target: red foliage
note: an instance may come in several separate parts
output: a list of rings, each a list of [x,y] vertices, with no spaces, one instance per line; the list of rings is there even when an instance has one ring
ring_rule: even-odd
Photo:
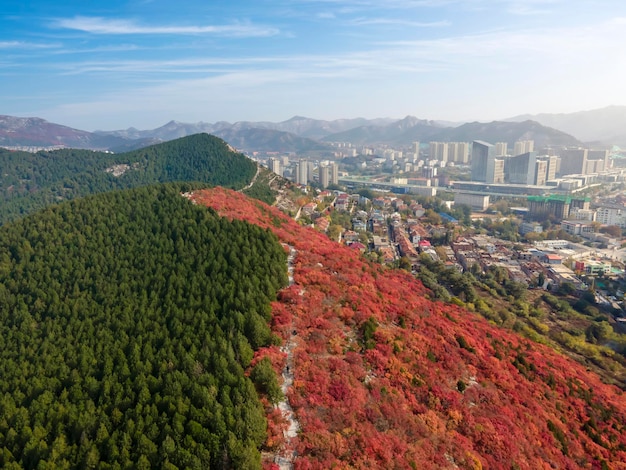
[[[212,207],[222,216],[246,220],[273,231],[279,239],[297,249],[294,277],[296,284],[282,291],[273,306],[272,328],[285,339],[291,328],[298,330],[294,367],[296,380],[289,398],[302,429],[297,442],[296,469],[358,468],[515,468],[600,468],[604,461],[612,469],[626,468],[626,400],[620,390],[602,383],[597,376],[551,349],[492,326],[477,315],[455,306],[427,300],[423,286],[408,274],[371,264],[354,252],[335,243],[316,231],[303,228],[279,211],[232,191],[217,189],[195,193],[194,201]],[[362,326],[372,317],[377,321],[373,347],[365,349]],[[270,354],[275,367],[280,367],[279,355],[271,348],[256,355]]]

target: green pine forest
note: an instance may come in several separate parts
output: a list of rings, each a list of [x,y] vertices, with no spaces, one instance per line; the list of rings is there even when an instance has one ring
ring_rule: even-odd
[[[261,467],[259,448],[266,436],[266,422],[259,396],[267,387],[266,371],[252,372],[249,377],[261,377],[263,383],[254,383],[245,373],[255,349],[276,342],[269,329],[270,305],[278,290],[287,283],[285,251],[273,233],[240,221],[228,221],[180,196],[193,185],[170,183],[104,193],[57,204],[0,228],[0,468],[130,468],[253,469]],[[147,176],[133,175],[136,182],[151,178],[185,178],[187,170],[168,167],[167,159],[150,166],[141,154],[157,150],[143,150],[135,154]],[[48,168],[30,167],[32,182],[49,189],[62,180],[60,166],[52,164]],[[89,179],[72,181],[74,185],[101,184],[103,190],[113,183],[100,178],[92,165]],[[49,158],[69,160],[72,150]],[[56,167],[58,175],[45,176]],[[244,177],[229,184],[242,184]]]
[[[255,163],[242,154],[234,151],[221,139],[207,134],[197,134],[125,153],[117,154],[87,150],[66,149],[53,151],[42,151],[37,153],[17,152],[0,148],[0,225],[28,214],[54,203],[96,193],[119,189],[127,189],[149,184],[168,182],[195,181],[237,189],[241,188],[251,181],[256,171]],[[122,165],[123,174],[116,176],[110,170],[117,165]]]

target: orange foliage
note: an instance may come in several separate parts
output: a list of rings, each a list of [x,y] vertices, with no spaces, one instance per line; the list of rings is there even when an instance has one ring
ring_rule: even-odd
[[[289,398],[301,426],[294,465],[298,470],[340,468],[465,468],[601,468],[626,469],[626,401],[622,391],[602,383],[597,376],[553,350],[491,325],[479,316],[454,305],[427,300],[424,287],[406,272],[385,269],[361,258],[358,254],[327,239],[323,234],[301,227],[278,210],[228,190],[218,188],[194,193],[195,202],[209,206],[225,217],[245,220],[273,231],[279,239],[297,250],[294,276],[296,284],[282,291],[273,306],[272,328],[285,339],[293,327],[297,332],[297,347],[294,352],[295,381]],[[367,346],[363,338],[363,326],[371,317],[377,321],[372,343]],[[275,367],[280,368],[280,355],[270,348],[256,355],[269,354]]]

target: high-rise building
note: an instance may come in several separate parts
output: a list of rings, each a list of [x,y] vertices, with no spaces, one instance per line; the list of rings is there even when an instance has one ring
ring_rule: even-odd
[[[530,140],[525,140],[527,141],[519,141],[515,142],[513,156],[520,155],[526,153],[535,151],[534,150],[534,141]]]
[[[499,142],[495,144],[495,155],[498,156],[503,156],[508,155],[508,143],[506,142]]]
[[[330,183],[334,185],[338,185],[339,183],[339,173],[338,169],[339,169],[338,163],[334,162],[331,162],[330,167]]]
[[[308,174],[309,162],[305,159],[301,159],[296,165],[296,183],[304,185],[308,184]]]
[[[545,181],[552,181],[556,179],[557,167],[559,157],[552,155],[543,155],[537,157],[537,162],[545,162]],[[537,175],[537,179],[541,179],[539,173]]]
[[[318,175],[319,183],[322,188],[326,188],[329,186],[330,180],[330,167],[326,165],[325,166],[319,165],[318,170],[319,174]]]
[[[282,163],[281,159],[277,158],[270,157],[268,160],[268,168],[274,173],[280,176],[283,176],[283,170]]]
[[[582,174],[587,175],[597,173],[603,171],[604,163],[602,160],[594,160],[588,159],[584,170]]]
[[[561,159],[559,172],[560,176],[571,174],[584,174],[587,168],[588,150],[581,148],[574,149],[564,149],[560,151],[560,155]]]
[[[448,161],[448,142],[430,142],[429,158],[432,160]]]
[[[339,183],[338,172],[338,164],[335,162],[329,162],[331,163],[320,165],[317,170],[318,172],[318,181],[322,188],[327,188],[331,183],[336,185]]]
[[[422,177],[430,179],[436,177],[437,175],[437,167],[427,166],[426,166],[421,169]]]
[[[314,162],[310,161],[307,161],[307,180],[305,184],[306,184],[313,180],[314,179],[315,171],[315,166]]]
[[[458,142],[457,145],[457,158],[455,162],[466,164],[470,161],[469,160],[470,146],[468,142]]]
[[[451,162],[467,164],[469,160],[469,144],[466,142],[447,142],[448,152],[447,161]]]
[[[545,160],[536,160],[535,167],[534,185],[543,186],[547,183],[547,174],[548,162]]]
[[[504,158],[500,157],[496,158],[495,153],[495,147],[491,144],[481,141],[474,141],[472,145],[472,160],[471,173],[472,181],[480,181],[488,183],[504,183],[505,168],[504,167]]]
[[[559,220],[568,218],[572,209],[580,209],[589,210],[590,199],[583,197],[575,197],[560,195],[550,195],[548,196],[529,196],[527,200],[528,202],[529,214],[532,218],[539,219],[551,216],[555,217]]]
[[[537,179],[536,166],[536,152],[528,152],[522,154],[506,158],[506,173],[508,182],[514,184],[534,185]],[[545,175],[543,179],[545,180]]]
[[[485,181],[488,183],[500,184],[505,182],[505,158],[501,157],[493,158],[493,166],[488,162],[487,180]],[[493,171],[490,170],[493,167]]]
[[[588,153],[587,170],[585,174],[596,173],[602,172],[609,169],[609,150],[589,150]]]
[[[420,142],[413,142],[412,147],[412,151],[416,159],[419,159],[420,155]]]

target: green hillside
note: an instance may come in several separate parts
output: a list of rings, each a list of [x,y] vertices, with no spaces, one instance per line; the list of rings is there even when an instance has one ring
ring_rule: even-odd
[[[259,448],[266,436],[266,420],[254,384],[244,373],[253,356],[253,350],[274,341],[267,323],[276,291],[286,284],[286,255],[274,234],[247,223],[220,218],[211,210],[196,206],[179,194],[189,188],[179,185],[155,185],[131,190],[111,192],[59,204],[0,228],[0,451],[0,468],[261,468]],[[179,176],[184,170],[171,170]]]
[[[86,150],[66,149],[39,153],[16,152],[0,149],[0,225],[48,205],[77,197],[119,189],[131,188],[155,183],[178,181],[195,181],[237,189],[241,188],[251,181],[256,171],[256,164],[240,153],[234,152],[222,139],[206,134],[198,134],[122,154],[115,154]]]

